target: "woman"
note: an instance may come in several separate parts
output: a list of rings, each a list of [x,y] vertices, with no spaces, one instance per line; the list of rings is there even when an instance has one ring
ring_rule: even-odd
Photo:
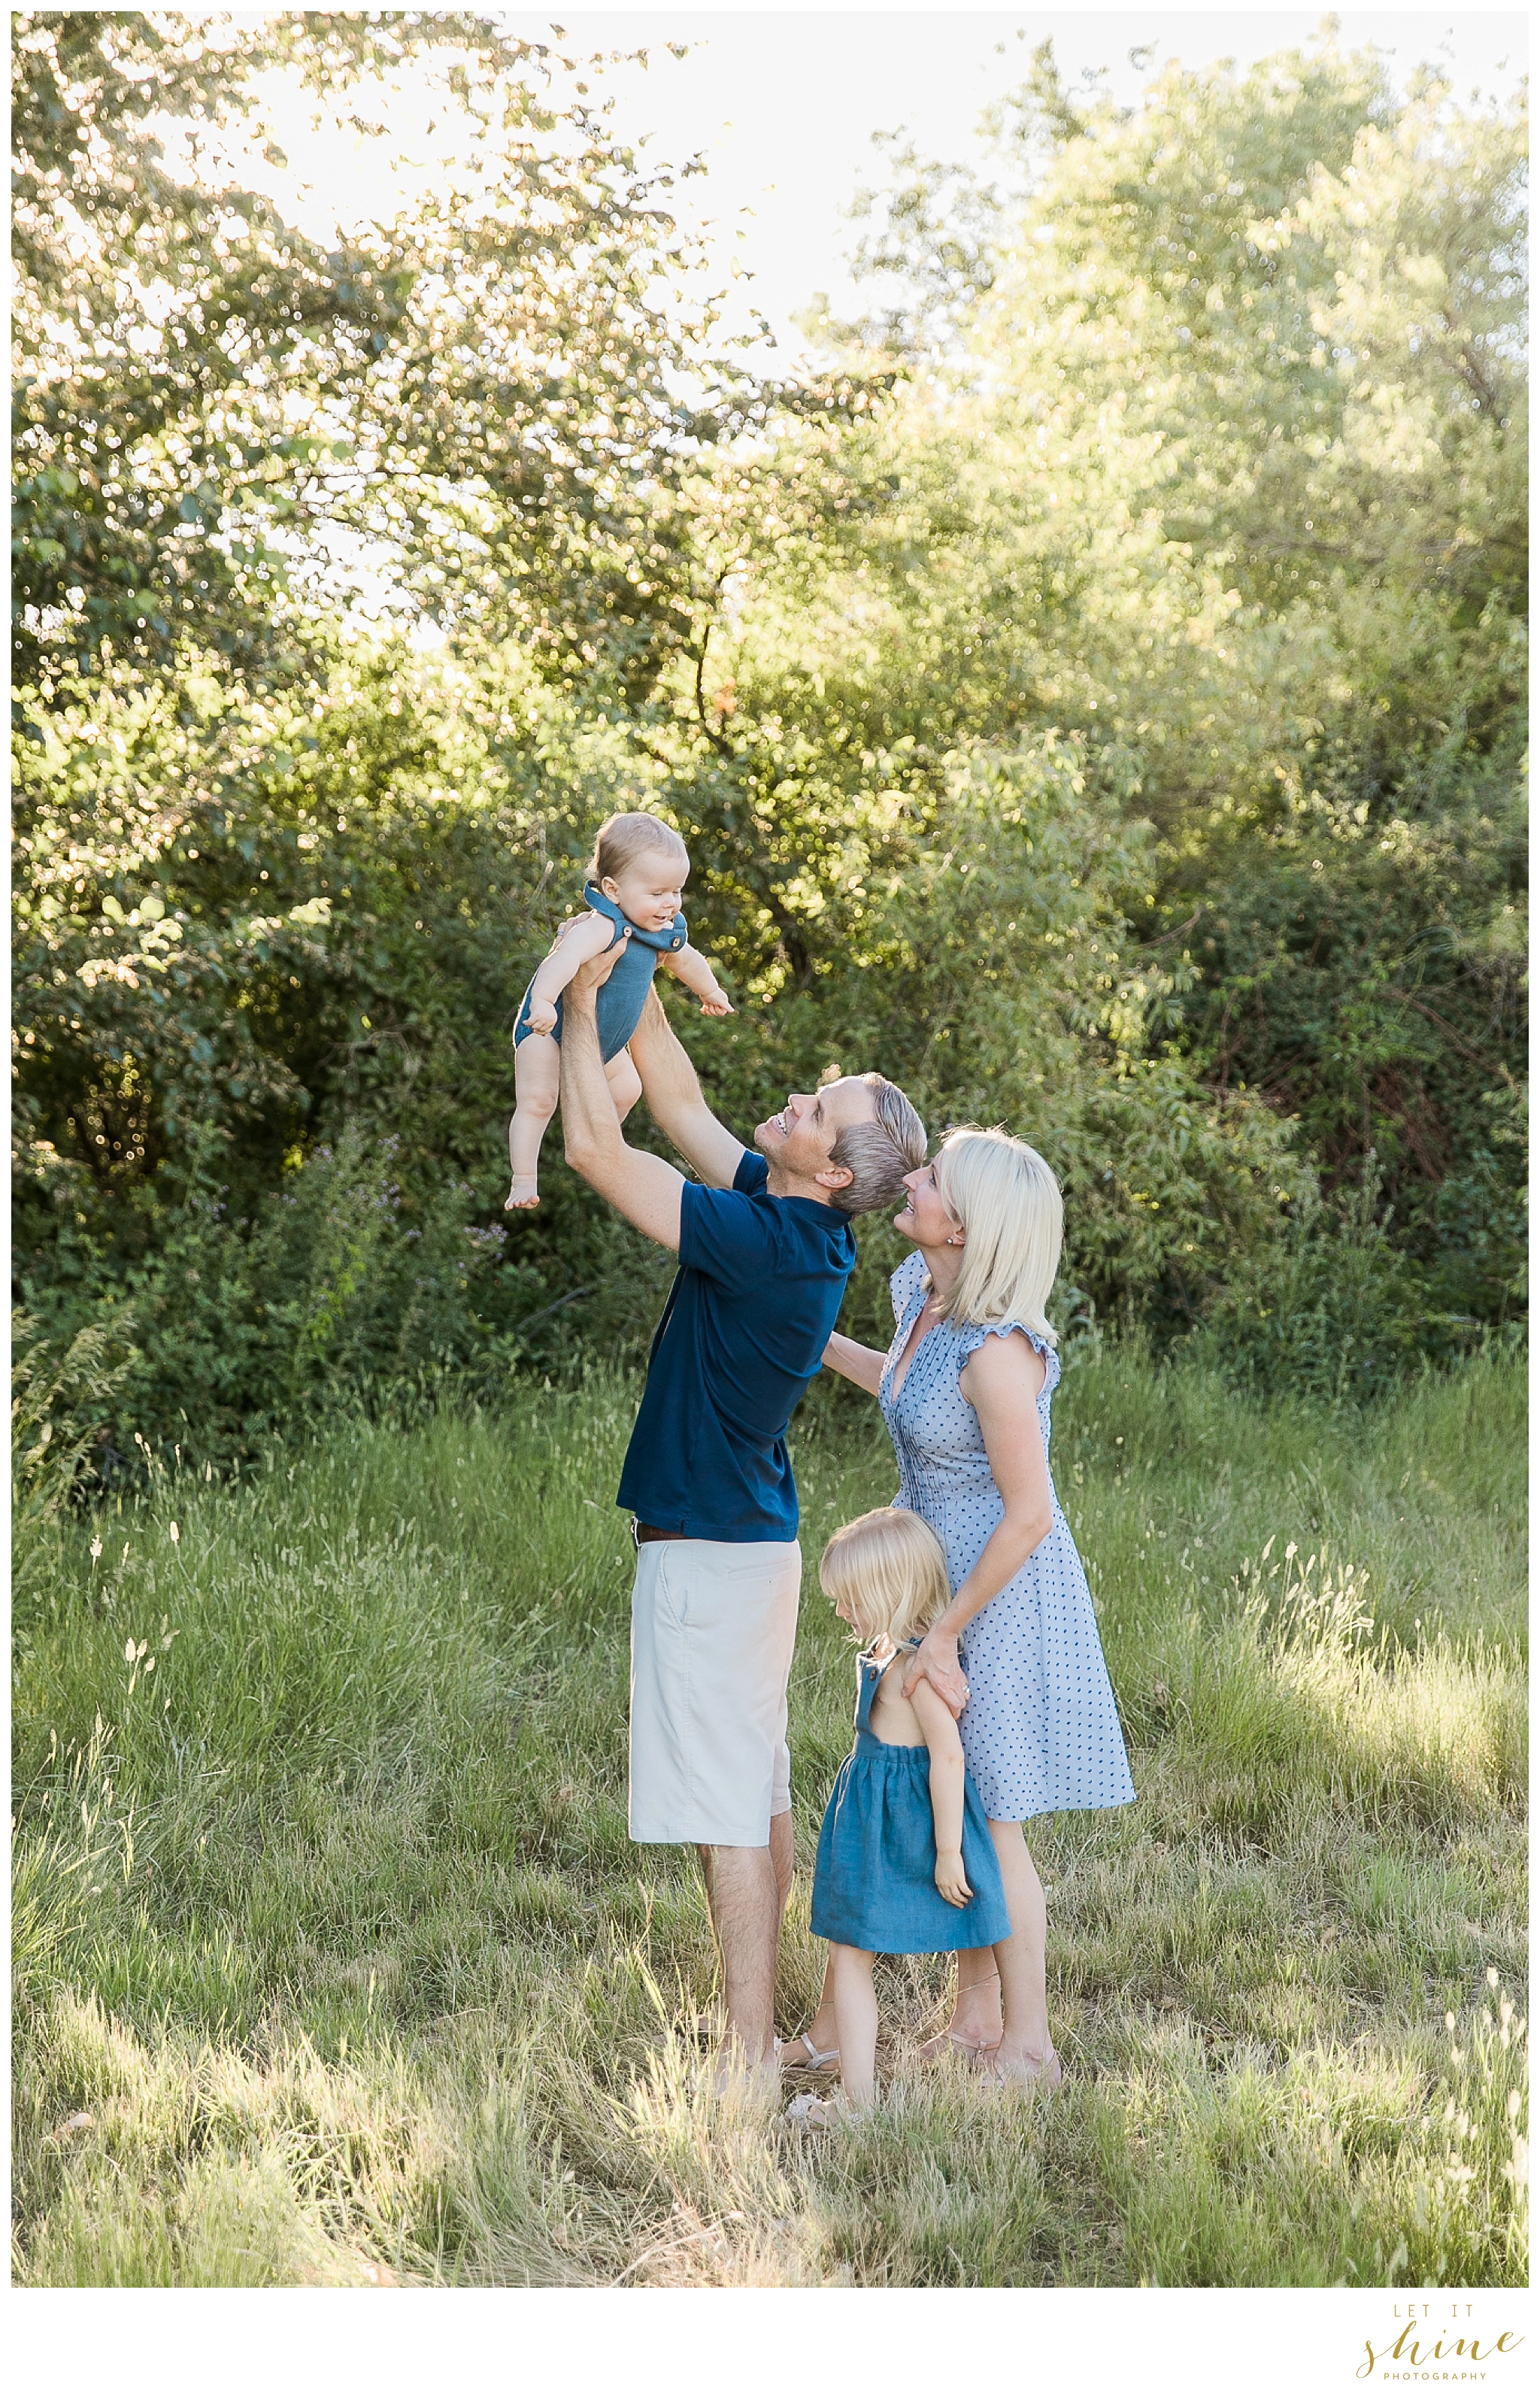
[[[825,1364],[879,1398],[902,1474],[898,1504],[923,1516],[945,1548],[953,1596],[907,1666],[905,1693],[925,1675],[957,1709],[967,1763],[982,1796],[1001,1866],[1012,1931],[1008,1943],[960,1955],[954,2018],[926,2055],[951,2041],[1003,2078],[1060,2082],[1046,2011],[1046,1904],[1021,1824],[1043,1812],[1118,1806],[1135,1796],[1085,1575],[1049,1473],[1050,1406],[1060,1367],[1045,1310],[1062,1249],[1063,1203],[1053,1176],[1037,1152],[999,1130],[954,1129],[932,1163],[906,1177],[908,1203],[894,1223],[918,1248],[891,1280],[897,1328],[886,1356],[836,1332],[824,1353]],[[815,2021],[781,2056],[792,2067],[837,2066],[829,1977]]]

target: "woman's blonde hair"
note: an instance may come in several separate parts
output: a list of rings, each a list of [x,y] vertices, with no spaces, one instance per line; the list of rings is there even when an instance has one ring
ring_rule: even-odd
[[[668,853],[671,857],[688,866],[688,852],[679,833],[659,818],[643,812],[629,812],[613,815],[600,827],[586,878],[596,885],[607,878],[619,879],[628,867],[647,852],[657,850]]]
[[[865,1644],[885,1633],[895,1646],[931,1627],[951,1599],[944,1549],[927,1524],[916,1512],[891,1507],[867,1512],[838,1529],[824,1550],[819,1566],[820,1584],[832,1602],[843,1601]]]
[[[1056,1274],[1063,1244],[1063,1199],[1052,1171],[1037,1151],[1001,1129],[965,1125],[950,1130],[935,1157],[936,1187],[944,1205],[967,1233],[959,1274],[951,1290],[934,1308],[940,1317],[975,1324],[1017,1319],[1051,1343],[1058,1342],[1045,1312]]]

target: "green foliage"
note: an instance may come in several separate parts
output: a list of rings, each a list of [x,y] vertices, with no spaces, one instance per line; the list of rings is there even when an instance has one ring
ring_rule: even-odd
[[[1395,1241],[1429,1275],[1431,1308],[1503,1320],[1520,1301],[1515,1228],[1523,1179],[1507,1129],[1523,1070],[1524,136],[1522,108],[1462,107],[1428,74],[1398,99],[1373,55],[1344,57],[1329,42],[1249,69],[1167,70],[1133,111],[1070,99],[1041,52],[1028,85],[998,112],[1004,181],[987,190],[906,156],[867,255],[871,269],[907,278],[909,297],[866,332],[919,358],[947,333],[957,362],[940,377],[916,364],[910,474],[888,519],[935,557],[925,695],[970,710],[1011,699],[1089,737],[1090,764],[1122,774],[1157,830],[1143,902],[1130,915],[1151,955],[1189,964],[1164,1026],[1208,1088],[1248,1091],[1288,1119],[1330,1185],[1355,1185],[1373,1149],[1394,1203]],[[931,241],[943,203],[972,228],[966,271]],[[967,503],[946,509],[938,455]]]
[[[94,1320],[77,1331],[62,1353],[53,1350],[25,1312],[13,1311],[11,1326],[12,1361],[11,1443],[13,1503],[19,1512],[45,1519],[53,1517],[75,1491],[98,1434],[138,1354],[129,1342],[135,1325],[131,1311],[109,1324]]]
[[[1369,1404],[1420,1359],[1444,1361],[1477,1342],[1482,1325],[1474,1314],[1438,1311],[1428,1275],[1390,1238],[1388,1213],[1379,1210],[1380,1174],[1371,1151],[1364,1183],[1351,1191],[1339,1211],[1308,1200],[1294,1213],[1282,1238],[1237,1270],[1208,1309],[1199,1341],[1225,1376],[1258,1392],[1288,1387],[1330,1403]]]
[[[692,287],[664,210],[669,177],[638,170],[597,100],[555,111],[549,57],[472,17],[290,18],[210,39],[173,17],[33,12],[17,41],[21,190],[23,532],[71,549],[23,583],[17,822],[17,1272],[27,1308],[64,1341],[134,1294],[144,1351],[133,1397],[157,1439],[185,1408],[219,1451],[320,1391],[568,1359],[573,1340],[639,1353],[665,1266],[576,1186],[549,1138],[540,1213],[509,1223],[501,1210],[512,1019],[606,812],[652,806],[689,841],[691,922],[740,1003],[724,1023],[680,1022],[713,1104],[740,1136],[832,1064],[897,1078],[931,1121],[1002,1119],[1041,1147],[1067,1190],[1064,1326],[1142,1322],[1161,1343],[1212,1314],[1243,1378],[1286,1365],[1345,1393],[1519,1317],[1523,1302],[1521,121],[1421,81],[1398,98],[1376,60],[1333,48],[1159,78],[1129,112],[1064,93],[1046,53],[998,117],[1000,178],[987,187],[906,154],[868,259],[899,298],[801,390],[749,385],[711,347],[709,309],[659,294]],[[299,75],[350,122],[361,77],[408,65],[484,115],[464,189],[353,259],[315,255],[215,168],[215,134],[259,135],[261,75]],[[434,650],[343,619],[320,560],[333,533],[369,534],[395,595],[450,635]],[[880,1337],[896,1240],[868,1223],[847,1325]],[[374,1258],[342,1297],[321,1264],[335,1208]],[[125,262],[131,232],[164,284],[163,322]],[[194,137],[174,176],[158,150],[162,108]],[[405,1257],[418,1239],[438,1255],[430,1302]],[[474,356],[445,330],[468,308],[483,331]],[[377,1206],[382,1139],[400,1202]],[[148,577],[166,607],[133,616]]]

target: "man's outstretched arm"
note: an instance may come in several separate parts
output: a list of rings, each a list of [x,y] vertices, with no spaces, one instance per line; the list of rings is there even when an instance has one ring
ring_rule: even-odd
[[[693,1065],[669,1024],[655,989],[650,993],[629,1046],[653,1118],[707,1186],[730,1188],[746,1149],[718,1119],[705,1102]]]
[[[629,1146],[624,1140],[603,1061],[596,1027],[594,998],[597,982],[608,976],[599,964],[585,964],[569,986],[565,998],[561,1057],[561,1107],[567,1160],[594,1188],[647,1236],[677,1253],[681,1233],[683,1176],[661,1158]]]

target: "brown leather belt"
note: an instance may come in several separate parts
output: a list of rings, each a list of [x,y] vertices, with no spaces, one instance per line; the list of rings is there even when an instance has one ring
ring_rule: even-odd
[[[638,1520],[633,1520],[631,1525],[633,1541],[637,1547],[649,1542],[681,1540],[685,1537],[685,1533],[670,1531],[653,1526]]]

